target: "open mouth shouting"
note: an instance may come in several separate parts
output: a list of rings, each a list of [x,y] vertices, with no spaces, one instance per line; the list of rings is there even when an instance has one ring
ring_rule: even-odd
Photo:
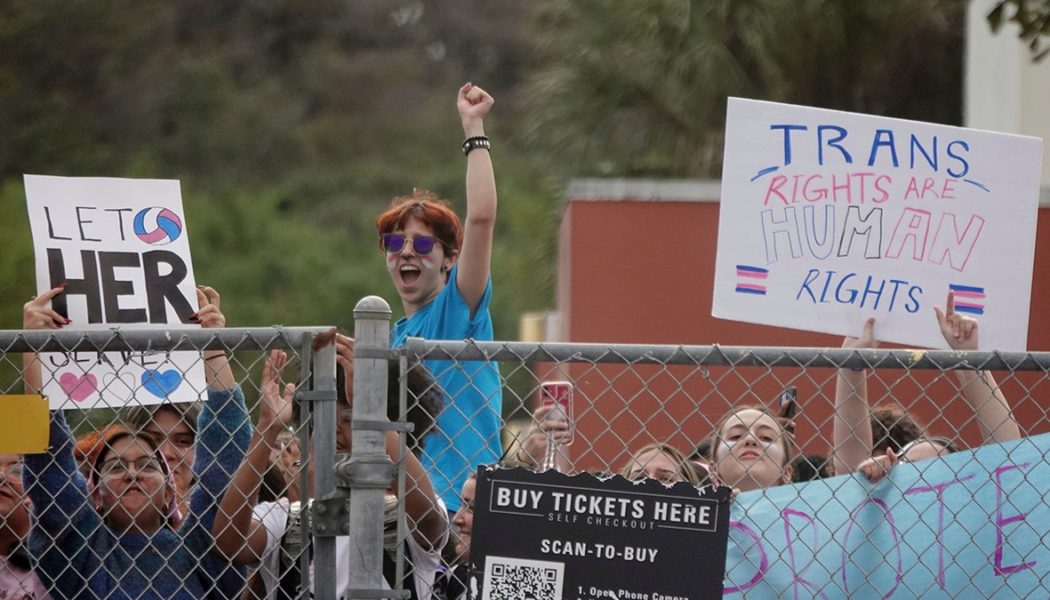
[[[402,284],[407,287],[413,286],[418,280],[421,274],[421,270],[418,266],[410,264],[403,264],[399,267],[398,271]]]

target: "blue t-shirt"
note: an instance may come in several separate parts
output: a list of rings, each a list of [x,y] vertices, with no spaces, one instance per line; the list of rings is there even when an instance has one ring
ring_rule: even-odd
[[[445,406],[438,418],[436,427],[424,442],[422,462],[436,490],[450,511],[458,510],[460,503],[459,493],[466,478],[479,464],[496,462],[501,454],[500,425],[502,404],[501,383],[498,366],[495,362],[426,360],[425,364],[445,393]],[[458,266],[454,266],[444,288],[433,300],[411,316],[398,319],[391,333],[391,347],[401,347],[409,336],[435,340],[461,340],[470,338],[481,341],[493,341],[493,327],[489,308],[492,286],[490,278],[472,319],[468,306],[456,286]]]

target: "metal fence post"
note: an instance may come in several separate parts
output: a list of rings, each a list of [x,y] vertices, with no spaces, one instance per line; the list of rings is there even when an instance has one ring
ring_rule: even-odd
[[[313,440],[313,454],[310,458],[314,463],[314,490],[315,505],[313,510],[322,510],[323,500],[336,495],[335,460],[335,443],[336,409],[334,401],[313,402],[312,410]],[[336,539],[333,535],[315,534],[313,538],[314,550],[313,588],[316,598],[328,600],[337,598],[335,549]],[[329,344],[313,353],[311,364],[313,372],[314,392],[328,392],[333,401],[336,397],[335,344]],[[306,571],[302,580],[306,581]],[[304,352],[310,349],[304,347]]]
[[[350,486],[349,529],[350,543],[349,588],[344,596],[348,599],[378,597],[383,585],[382,557],[383,545],[384,494],[393,477],[393,465],[386,453],[384,426],[386,421],[389,339],[391,312],[387,301],[375,296],[370,296],[359,301],[355,308],[355,348],[353,402],[352,451],[350,460],[339,465],[339,476]]]

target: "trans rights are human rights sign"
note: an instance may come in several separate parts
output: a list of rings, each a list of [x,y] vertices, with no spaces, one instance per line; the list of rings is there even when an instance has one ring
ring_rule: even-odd
[[[953,293],[956,311],[977,316],[981,322],[980,349],[1026,350],[1042,150],[1041,139],[888,118],[743,99],[731,98],[728,107],[717,260],[712,315],[721,318],[842,335],[859,335],[867,318],[877,319],[876,335],[880,340],[930,347],[945,347],[932,306],[945,307],[949,292]]]

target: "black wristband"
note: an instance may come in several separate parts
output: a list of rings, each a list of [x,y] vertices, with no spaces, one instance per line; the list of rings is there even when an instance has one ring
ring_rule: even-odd
[[[468,138],[463,142],[462,149],[465,155],[469,155],[471,151],[481,148],[490,151],[491,145],[489,138],[485,136],[474,136]]]

